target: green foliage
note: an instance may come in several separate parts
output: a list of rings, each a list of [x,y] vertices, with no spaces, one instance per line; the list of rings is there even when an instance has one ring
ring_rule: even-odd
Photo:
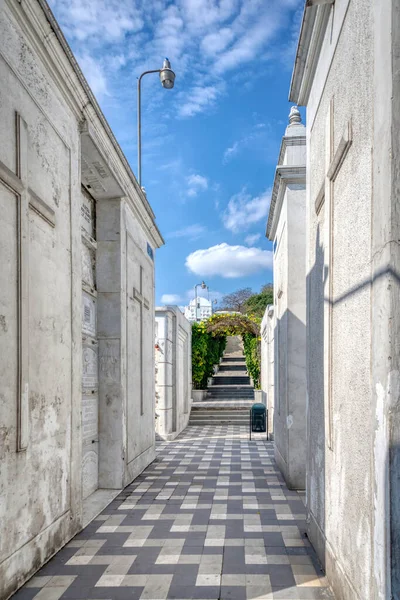
[[[232,336],[237,335],[241,335],[246,332],[252,333],[254,335],[259,335],[259,327],[260,319],[259,319],[253,315],[231,314],[222,313],[224,314],[216,314],[209,318],[206,322],[207,331],[216,335],[228,335]]]
[[[260,387],[260,372],[261,368],[260,345],[260,338],[249,333],[244,333],[242,337],[243,341],[246,364],[247,370],[254,383],[254,388],[259,389]]]
[[[213,376],[213,366],[218,363],[224,352],[226,344],[226,335],[214,335],[206,331],[206,322],[192,323],[192,378],[194,389],[205,389],[207,386],[207,378]]]
[[[260,388],[260,342],[259,331],[261,319],[256,314],[242,315],[222,315],[214,315],[206,321],[192,324],[192,378],[194,389],[205,389],[207,385],[207,378],[213,376],[213,368],[223,355],[226,345],[227,336],[242,335],[247,370],[254,383],[256,389]]]
[[[273,288],[272,284],[267,284],[262,287],[260,294],[254,294],[245,301],[244,308],[246,313],[251,313],[257,317],[262,318],[268,305],[273,304]]]

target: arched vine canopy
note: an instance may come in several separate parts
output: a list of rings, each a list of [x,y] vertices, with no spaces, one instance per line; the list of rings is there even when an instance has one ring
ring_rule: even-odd
[[[258,338],[260,335],[260,330],[259,319],[240,314],[216,314],[207,320],[206,325],[206,331],[216,336],[224,335],[229,336],[239,335],[243,336],[244,334],[249,333]]]

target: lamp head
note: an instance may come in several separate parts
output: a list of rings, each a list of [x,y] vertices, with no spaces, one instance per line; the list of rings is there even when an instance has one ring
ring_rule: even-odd
[[[170,61],[166,58],[165,58],[162,69],[160,71],[160,79],[162,86],[166,89],[172,89],[174,86],[175,74],[171,68]]]
[[[207,286],[204,281],[201,283],[201,288],[204,289],[206,289]]]

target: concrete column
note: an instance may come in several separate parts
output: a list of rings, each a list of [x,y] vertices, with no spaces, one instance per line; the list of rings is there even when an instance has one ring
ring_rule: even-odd
[[[123,487],[124,477],[124,465],[126,441],[124,431],[124,388],[122,374],[122,324],[123,302],[121,286],[121,198],[111,200],[100,200],[97,204],[97,258],[99,371],[99,485],[103,488],[119,489]]]
[[[156,370],[156,432],[164,439],[173,440],[187,425],[190,416],[191,396],[191,325],[176,306],[156,308],[156,334],[155,338],[156,346],[155,350]]]
[[[273,420],[275,456],[289,488],[305,489],[306,461],[306,197],[305,188],[306,140],[305,129],[297,108],[293,106],[289,118],[290,123],[283,139],[276,172],[267,227],[267,237],[274,242],[274,315],[275,329],[268,338],[273,339],[274,351],[273,363],[274,367],[274,403]]]

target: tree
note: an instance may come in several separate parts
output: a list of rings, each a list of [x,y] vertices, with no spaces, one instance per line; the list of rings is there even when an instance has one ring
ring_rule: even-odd
[[[244,305],[244,309],[246,313],[250,313],[260,318],[262,318],[268,305],[273,304],[273,285],[271,283],[263,285],[259,294],[254,294],[247,299]]]
[[[251,288],[244,288],[236,291],[223,297],[222,304],[226,310],[232,310],[238,312],[245,312],[245,304],[248,299],[253,295]]]

